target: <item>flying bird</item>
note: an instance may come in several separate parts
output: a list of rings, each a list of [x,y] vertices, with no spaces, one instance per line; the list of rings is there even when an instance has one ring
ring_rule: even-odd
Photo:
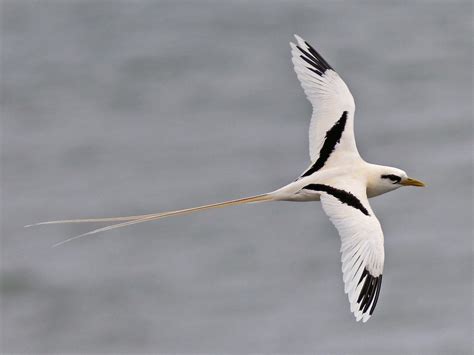
[[[296,43],[290,43],[294,69],[305,93],[313,108],[309,132],[310,166],[294,181],[274,191],[254,196],[224,202],[168,212],[122,217],[62,220],[37,223],[32,225],[68,223],[103,222],[120,222],[73,237],[56,244],[59,245],[81,237],[135,224],[211,209],[267,201],[321,201],[323,209],[340,234],[344,290],[348,295],[351,310],[357,321],[361,320],[365,322],[372,316],[380,293],[384,263],[384,238],[381,226],[370,205],[368,199],[405,186],[425,186],[422,182],[407,176],[405,172],[397,168],[372,164],[363,160],[358,151],[354,135],[354,121],[355,105],[353,97],[347,86],[338,74],[318,52],[307,42],[296,34]]]

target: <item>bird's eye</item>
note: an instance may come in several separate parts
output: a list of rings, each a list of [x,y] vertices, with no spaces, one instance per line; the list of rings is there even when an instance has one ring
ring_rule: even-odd
[[[399,183],[401,181],[401,177],[398,176],[393,174],[390,174],[386,175],[382,175],[381,178],[383,179],[387,179],[391,180],[394,184]]]

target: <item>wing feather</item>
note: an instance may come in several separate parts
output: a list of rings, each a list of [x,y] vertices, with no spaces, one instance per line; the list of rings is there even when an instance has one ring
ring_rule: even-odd
[[[326,134],[336,123],[340,119],[344,112],[347,112],[348,118],[346,126],[341,139],[338,143],[338,150],[333,152],[333,156],[348,154],[359,156],[355,142],[353,127],[353,121],[355,109],[355,105],[354,100],[346,84],[334,70],[315,49],[300,37],[295,35],[298,44],[290,43],[292,55],[292,61],[294,65],[294,69],[305,93],[313,108],[313,112],[311,120],[309,133],[310,149],[310,157],[313,164],[318,160],[320,151],[326,138]]]
[[[381,285],[384,260],[384,239],[382,229],[369,204],[363,184],[354,181],[341,184],[331,184],[334,190],[347,192],[359,200],[369,214],[363,213],[360,209],[342,202],[335,194],[331,194],[332,189],[321,190],[321,200],[323,209],[337,229],[341,238],[341,258],[344,286],[344,290],[348,295],[351,310],[354,314],[357,321],[361,320],[365,323],[371,316],[377,303]]]

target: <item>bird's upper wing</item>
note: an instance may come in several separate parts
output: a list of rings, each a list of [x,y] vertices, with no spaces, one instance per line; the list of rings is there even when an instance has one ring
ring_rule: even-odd
[[[357,320],[367,321],[372,314],[377,303],[381,285],[384,260],[384,239],[382,229],[368,202],[365,185],[357,181],[350,181],[343,184],[334,183],[329,185],[315,184],[309,185],[312,189],[320,192],[323,209],[337,229],[341,238],[341,256],[343,276],[345,291],[348,295],[351,309]]]
[[[292,50],[292,61],[294,65],[294,69],[308,99],[312,103],[313,110],[309,133],[310,156],[312,164],[311,173],[320,169],[328,163],[330,157],[340,157],[346,154],[359,156],[355,142],[353,124],[355,105],[353,97],[343,80],[323,58],[303,39],[296,35],[297,44],[290,43]]]

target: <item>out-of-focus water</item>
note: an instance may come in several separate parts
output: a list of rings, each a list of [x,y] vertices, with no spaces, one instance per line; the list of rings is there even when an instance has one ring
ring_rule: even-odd
[[[423,354],[467,354],[471,352],[472,271],[472,2],[432,1],[397,2],[241,1],[12,1],[1,1],[2,197],[1,290],[2,352],[55,353],[153,352],[212,353]],[[429,185],[424,189],[405,188],[371,201],[384,228],[386,252],[384,282],[375,315],[366,325],[354,322],[343,288],[339,257],[339,237],[318,204],[272,203],[220,210],[127,228],[51,249],[53,243],[90,229],[85,225],[21,228],[28,223],[59,218],[138,214],[192,206],[270,191],[294,179],[309,164],[307,138],[310,109],[292,69],[288,44],[296,32],[316,46],[347,82],[356,98],[356,133],[360,152],[369,161],[400,167]]]

